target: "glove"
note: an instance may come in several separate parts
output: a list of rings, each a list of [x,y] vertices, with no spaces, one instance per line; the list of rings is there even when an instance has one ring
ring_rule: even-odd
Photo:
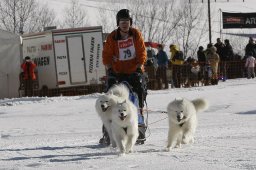
[[[136,70],[136,73],[138,73],[142,74],[143,73],[141,68],[139,66]]]
[[[110,76],[114,76],[115,74],[112,68],[109,68],[107,71],[107,75]]]

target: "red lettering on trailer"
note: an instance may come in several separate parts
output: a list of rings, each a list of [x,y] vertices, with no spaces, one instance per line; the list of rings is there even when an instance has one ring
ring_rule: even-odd
[[[65,39],[61,39],[63,40],[56,40],[53,42],[58,43],[65,43]]]
[[[41,51],[45,51],[52,50],[52,44],[45,44],[41,45]]]

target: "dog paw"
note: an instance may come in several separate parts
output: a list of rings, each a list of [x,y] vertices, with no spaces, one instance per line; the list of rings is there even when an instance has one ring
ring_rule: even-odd
[[[171,151],[171,147],[167,147],[166,149],[165,147],[165,151],[170,152]]]
[[[133,153],[134,151],[135,150],[131,149],[127,152],[129,153]]]
[[[191,138],[190,143],[194,143],[194,138]]]
[[[133,151],[131,149],[130,151],[126,151],[126,154],[133,153]]]
[[[190,140],[188,137],[183,137],[182,142],[182,144],[188,144]]]
[[[194,143],[194,138],[192,137],[183,137],[182,142],[182,144],[185,144]]]
[[[180,143],[176,145],[175,148],[181,148],[181,144]]]
[[[119,156],[125,156],[126,155],[125,152],[121,152],[120,151]]]

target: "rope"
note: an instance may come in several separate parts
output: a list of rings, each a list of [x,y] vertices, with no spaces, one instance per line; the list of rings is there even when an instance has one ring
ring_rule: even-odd
[[[166,117],[158,120],[150,123],[151,124],[149,125],[154,124],[163,120],[167,119],[168,117],[167,115]]]
[[[149,125],[151,125],[166,119],[169,117],[167,116],[165,117],[156,121],[149,123],[148,122],[148,115],[149,111],[163,113],[167,113],[167,111],[155,110],[157,111],[149,110],[148,107],[146,100],[145,99],[146,110],[145,108],[146,114],[146,119],[145,123],[147,128],[146,133],[148,130],[148,134],[146,137],[146,134],[144,139],[138,139],[140,140],[144,140],[150,137],[151,135],[151,133]],[[139,130],[139,131],[143,133],[142,130]]]

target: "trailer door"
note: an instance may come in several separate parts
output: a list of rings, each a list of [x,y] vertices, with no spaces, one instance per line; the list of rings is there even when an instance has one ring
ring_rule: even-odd
[[[83,46],[83,41],[82,36],[71,36],[69,37],[65,37],[67,38],[67,42],[68,56],[69,66],[70,78],[71,84],[78,84],[87,82],[85,64],[85,60]]]

